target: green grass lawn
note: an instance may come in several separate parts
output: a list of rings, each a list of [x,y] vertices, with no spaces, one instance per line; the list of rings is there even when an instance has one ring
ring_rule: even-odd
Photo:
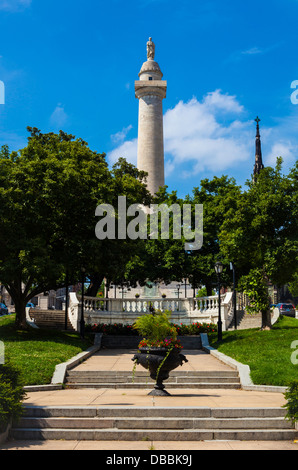
[[[36,385],[49,384],[57,364],[67,361],[74,356],[87,349],[91,344],[88,340],[82,341],[80,337],[77,333],[54,330],[36,329],[31,328],[27,331],[16,331],[14,327],[15,315],[0,318],[0,340],[4,342],[5,350],[5,361],[8,361],[20,370],[25,385]]]
[[[295,350],[291,348],[292,343],[298,340],[298,319],[282,316],[270,331],[260,331],[260,329],[239,330],[226,332],[223,332],[223,339],[222,343],[217,343],[215,334],[209,338],[210,345],[227,355],[240,362],[250,366],[252,382],[257,385],[268,385],[287,386],[292,380],[298,380],[298,365],[291,364],[291,356]]]

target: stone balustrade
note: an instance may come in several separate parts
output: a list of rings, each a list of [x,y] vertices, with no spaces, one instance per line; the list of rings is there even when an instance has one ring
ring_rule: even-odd
[[[173,323],[188,324],[197,322],[204,323],[217,323],[218,319],[218,296],[205,297],[199,298],[138,298],[125,298],[121,299],[90,297],[84,295],[84,319],[87,324],[110,323],[133,324],[137,317],[144,315],[150,312],[150,306],[156,310],[172,312],[171,319]],[[81,297],[71,292],[69,306],[69,319],[75,329],[79,332],[82,306],[81,303]],[[221,314],[223,325],[223,331],[228,326],[232,312],[232,293],[228,293],[221,296]]]

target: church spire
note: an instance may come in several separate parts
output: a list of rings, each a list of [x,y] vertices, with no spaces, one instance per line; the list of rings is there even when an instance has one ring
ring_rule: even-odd
[[[262,157],[261,142],[259,124],[260,120],[258,116],[255,120],[256,124],[257,122],[256,129],[256,151],[255,158],[254,173],[254,177],[256,177],[264,167],[262,159]]]

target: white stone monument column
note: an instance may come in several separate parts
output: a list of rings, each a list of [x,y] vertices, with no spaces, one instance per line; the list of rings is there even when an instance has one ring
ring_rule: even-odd
[[[164,147],[163,124],[163,106],[162,101],[166,96],[167,86],[167,82],[162,80],[163,75],[157,62],[154,61],[155,51],[155,46],[150,37],[147,46],[147,60],[143,65],[139,74],[139,81],[135,81],[135,92],[136,96],[139,100],[139,117],[138,140],[138,161],[137,165],[138,169],[148,172],[147,183],[148,190],[154,195],[160,187],[165,185],[164,170]]]

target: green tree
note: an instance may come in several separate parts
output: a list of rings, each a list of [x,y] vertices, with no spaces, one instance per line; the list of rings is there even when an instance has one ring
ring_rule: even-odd
[[[193,285],[197,287],[201,285],[206,287],[207,295],[211,296],[213,291],[213,287],[217,285],[217,279],[214,267],[216,262],[222,257],[220,246],[219,232],[224,221],[232,216],[237,206],[237,201],[241,194],[241,188],[236,183],[234,179],[224,175],[221,177],[215,177],[211,180],[207,179],[202,180],[199,187],[194,188],[192,197],[189,200],[194,204],[202,204],[204,217],[203,246],[199,251],[190,252],[188,259],[188,277]],[[230,278],[230,272],[225,269],[221,278],[223,285],[229,285],[231,281]],[[230,258],[229,262],[234,260]]]
[[[289,290],[293,297],[298,297],[298,273],[294,273],[294,274],[291,281],[289,282],[288,286]]]
[[[14,302],[16,311],[16,324],[18,328],[26,328],[25,306],[28,301],[39,293],[65,285],[65,276],[68,271],[69,280],[74,282],[79,279],[79,272],[83,264],[91,264],[93,249],[98,251],[100,242],[95,239],[94,231],[95,223],[95,209],[98,203],[109,200],[111,178],[104,155],[90,150],[85,142],[61,131],[58,135],[53,133],[43,134],[36,128],[28,128],[30,135],[27,146],[19,152],[9,153],[5,146],[0,155],[0,279],[7,289]]]
[[[270,303],[268,294],[264,297],[264,285],[268,286],[269,281],[280,286],[286,284],[293,275],[295,268],[293,261],[297,256],[298,243],[297,238],[297,224],[293,208],[294,201],[297,196],[297,189],[289,177],[282,175],[282,160],[278,158],[276,168],[266,167],[260,174],[255,182],[248,182],[248,188],[237,200],[237,209],[226,217],[223,223],[220,235],[220,243],[223,256],[234,261],[240,276],[244,276],[242,286],[243,290],[248,294],[251,302],[255,309],[262,312],[262,329],[271,327]]]
[[[100,244],[93,252],[92,262],[89,269],[90,279],[90,286],[86,294],[94,297],[105,278],[108,284],[123,285],[136,285],[137,281],[142,281],[146,276],[144,262],[144,240],[140,238],[132,241],[128,236],[123,240],[118,238],[118,233],[116,233],[116,240],[104,240],[104,248],[103,251]],[[149,206],[153,198],[147,189],[145,182],[146,173],[138,170],[135,166],[129,163],[121,157],[111,170],[109,194],[109,203],[116,209],[116,215],[115,226],[117,231],[119,216],[117,211],[118,205],[118,196],[125,196],[127,208],[133,204],[137,204],[141,206]],[[133,216],[127,218],[126,227],[133,218]]]

